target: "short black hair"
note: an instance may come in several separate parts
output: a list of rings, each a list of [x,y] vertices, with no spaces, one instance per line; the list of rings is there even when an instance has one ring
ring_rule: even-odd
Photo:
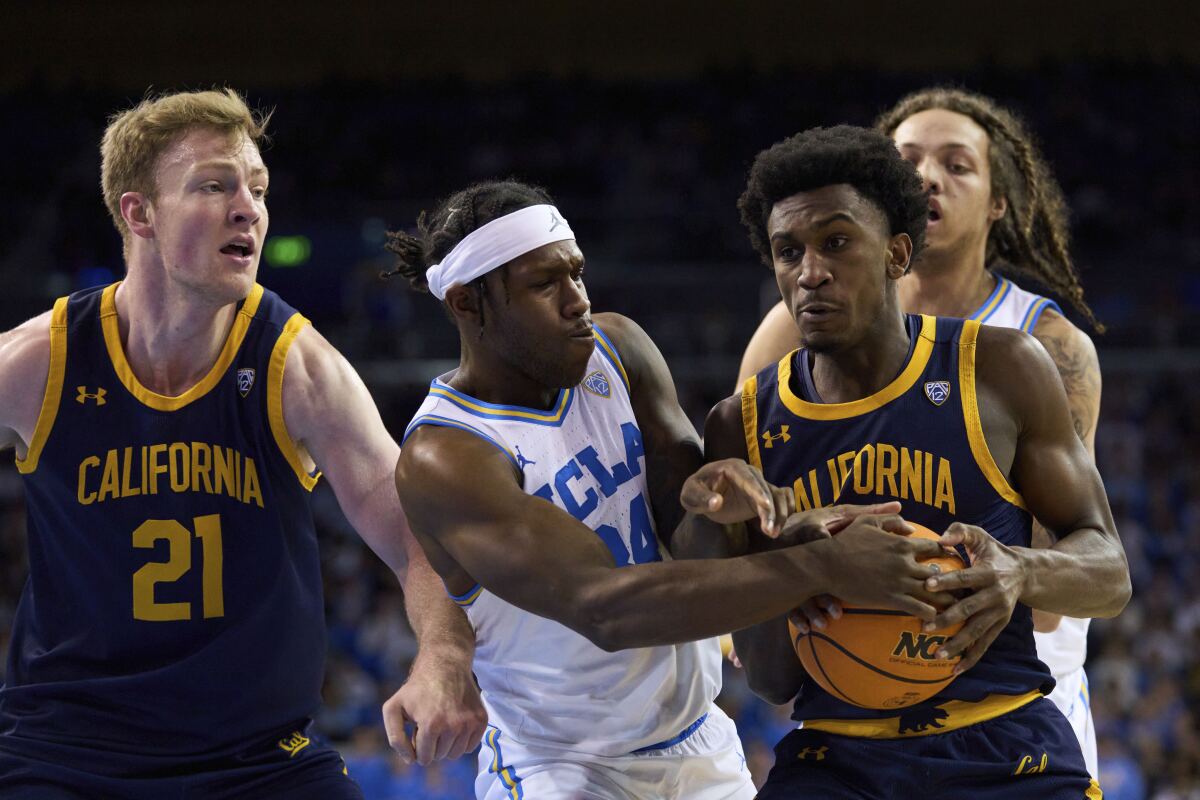
[[[746,188],[738,201],[738,207],[752,244],[768,267],[773,266],[767,231],[767,221],[776,203],[798,193],[836,184],[849,184],[861,195],[873,202],[886,214],[891,234],[908,233],[913,245],[910,266],[922,249],[929,212],[927,195],[917,169],[902,157],[891,139],[877,131],[841,124],[834,127],[809,129],[782,141],[759,153],[750,170]]]

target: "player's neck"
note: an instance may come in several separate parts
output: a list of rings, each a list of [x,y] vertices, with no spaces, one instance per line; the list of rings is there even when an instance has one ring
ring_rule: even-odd
[[[997,278],[985,269],[985,249],[980,247],[967,254],[952,252],[923,254],[910,272],[899,281],[898,290],[901,306],[906,312],[953,317],[968,317],[978,310],[994,290]]]
[[[891,309],[882,314],[873,329],[855,346],[835,352],[814,354],[812,366],[813,383],[823,403],[841,403],[852,402],[875,394],[893,381],[903,368],[909,353],[910,341],[903,314],[897,309]]]
[[[149,270],[133,270],[117,289],[114,300],[116,306],[122,347],[129,365],[142,385],[153,392],[167,396],[177,396],[184,393],[207,375],[218,358],[235,318],[236,304],[220,305],[205,301]]]
[[[448,383],[455,389],[487,403],[502,405],[512,405],[541,410],[548,410],[552,408],[560,392],[559,388],[548,388],[491,354],[484,356],[475,352],[471,347],[463,346],[460,366]]]

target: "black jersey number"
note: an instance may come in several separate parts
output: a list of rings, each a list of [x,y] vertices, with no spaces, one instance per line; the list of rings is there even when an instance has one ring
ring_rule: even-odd
[[[157,583],[177,581],[192,568],[192,532],[177,520],[147,520],[134,531],[132,537],[134,548],[153,549],[159,540],[167,540],[169,547],[169,561],[147,563],[133,574],[133,615],[135,619],[147,621],[167,621],[188,620],[192,618],[192,602],[156,602],[155,587]],[[201,540],[202,554],[202,590],[203,618],[224,617],[223,579],[223,558],[220,517],[213,514],[193,518],[195,536]]]

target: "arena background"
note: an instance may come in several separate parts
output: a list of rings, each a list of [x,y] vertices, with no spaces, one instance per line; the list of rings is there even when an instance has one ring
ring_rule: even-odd
[[[362,372],[394,433],[400,433],[430,379],[457,358],[456,337],[433,300],[379,279],[385,228],[412,225],[419,210],[471,180],[512,175],[546,185],[570,219],[589,261],[587,282],[595,308],[627,313],[647,328],[668,357],[686,408],[698,424],[710,406],[732,389],[739,353],[776,290],[748,244],[733,205],[755,152],[804,127],[845,122],[865,124],[905,92],[934,83],[953,83],[990,94],[1024,115],[1038,135],[1072,208],[1073,249],[1091,303],[1110,331],[1097,339],[1105,383],[1097,456],[1130,561],[1136,595],[1119,619],[1093,624],[1088,664],[1107,798],[1200,798],[1200,599],[1200,271],[1200,51],[1191,3],[1144,3],[1111,9],[1093,4],[961,2],[921,8],[881,2],[831,4],[628,2],[594,4],[516,2],[408,5],[183,3],[169,9],[129,2],[5,5],[0,33],[3,194],[0,233],[0,330],[48,308],[55,296],[121,276],[120,245],[100,200],[98,145],[107,114],[154,90],[234,85],[256,105],[277,108],[270,150],[272,230],[259,280],[305,311]],[[370,798],[469,798],[472,761],[406,769],[388,756],[378,707],[403,679],[415,648],[395,582],[359,542],[324,487],[313,497],[323,548],[330,645],[321,731],[337,742]],[[0,462],[0,651],[26,574],[23,493],[9,453]],[[730,668],[721,702],[735,717],[757,776],[770,767],[770,747],[787,729],[786,714],[751,698],[739,673]]]

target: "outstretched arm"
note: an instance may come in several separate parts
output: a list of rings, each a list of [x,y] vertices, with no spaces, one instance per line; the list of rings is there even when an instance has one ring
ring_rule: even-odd
[[[393,570],[403,587],[407,613],[420,647],[408,681],[384,706],[385,721],[391,742],[401,755],[426,763],[438,757],[456,757],[476,746],[487,722],[471,670],[475,636],[463,612],[451,600],[411,533],[392,481],[400,450],[385,427],[367,388],[345,358],[310,326],[300,331],[287,357],[283,389],[283,410],[288,433],[326,475],[348,520],[377,555]],[[410,743],[404,730],[406,719],[415,722],[418,731]]]
[[[684,560],[615,567],[610,551],[594,532],[555,505],[521,490],[516,469],[505,454],[479,437],[453,428],[420,427],[408,437],[397,471],[397,485],[414,530],[429,550],[441,549],[452,563],[499,597],[530,612],[561,622],[606,650],[667,644],[704,638],[751,625],[782,614],[813,594],[824,593],[843,556],[823,542],[728,560]],[[888,563],[919,589],[932,570],[917,563],[916,558],[941,551],[934,542],[912,543],[932,546],[904,552]],[[911,612],[932,619],[933,608],[907,597]]]
[[[1050,355],[1062,380],[1075,430],[1093,460],[1095,456],[1095,441],[1101,398],[1102,381],[1096,350],[1091,338],[1062,315],[1052,310],[1048,310],[1042,314],[1032,333]],[[1034,609],[1033,616],[1035,631],[1048,632],[1055,630],[1061,620],[1061,615]],[[1034,547],[1051,547],[1054,539],[1041,523],[1034,520]]]
[[[964,544],[972,553],[974,566],[930,580],[941,590],[975,589],[971,595],[940,614],[934,624],[939,627],[966,620],[963,629],[945,645],[950,657],[962,652],[961,670],[971,667],[1007,622],[1017,601],[1036,609],[1074,617],[1111,617],[1122,611],[1131,594],[1128,567],[1100,477],[1073,424],[1061,380],[1047,352],[1022,332],[983,326],[979,332],[976,385],[986,433],[1002,471],[1009,460],[1012,483],[1022,492],[1029,511],[1057,537],[1050,549],[1003,546],[981,529],[955,523],[942,539],[947,544]],[[999,443],[1006,439],[988,432],[1007,426],[1016,426],[1016,448],[1006,453]]]

